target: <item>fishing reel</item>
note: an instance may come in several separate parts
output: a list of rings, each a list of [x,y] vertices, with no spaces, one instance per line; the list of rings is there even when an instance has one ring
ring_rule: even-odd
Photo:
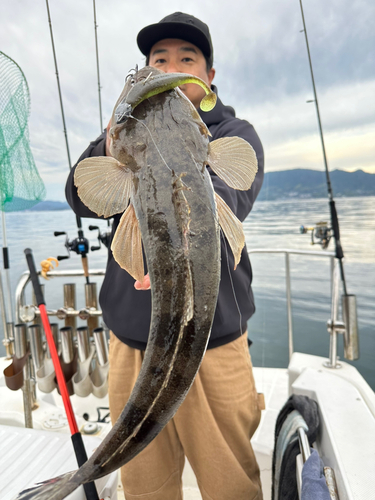
[[[330,240],[333,235],[331,227],[328,227],[328,223],[322,221],[317,223],[312,227],[308,227],[301,225],[300,228],[300,233],[305,234],[311,230],[311,243],[312,245],[316,244],[320,244],[324,250],[328,247]]]
[[[98,234],[97,237],[99,244],[98,246],[91,246],[91,251],[96,251],[101,249],[101,245],[103,242],[103,245],[107,248],[109,248],[111,241],[111,231],[103,232],[104,233],[101,232],[99,227],[97,226],[90,225],[88,229],[91,231],[98,230]]]
[[[89,244],[88,240],[84,236],[82,230],[78,230],[78,237],[70,241],[66,232],[55,231],[54,234],[55,237],[63,235],[66,235],[65,244],[66,250],[67,248],[68,255],[60,255],[56,257],[59,261],[70,258],[70,252],[72,251],[82,256],[82,257],[86,257],[86,256],[89,251]]]

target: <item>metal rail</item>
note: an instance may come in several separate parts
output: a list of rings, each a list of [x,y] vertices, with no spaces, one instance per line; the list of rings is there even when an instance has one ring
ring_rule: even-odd
[[[330,258],[331,260],[331,282],[332,300],[337,300],[338,295],[335,293],[339,285],[333,286],[333,274],[335,254],[334,252],[324,252],[303,250],[285,249],[274,249],[260,248],[258,249],[254,249],[248,250],[248,254],[264,254],[266,253],[281,254],[285,255],[286,294],[287,298],[288,335],[289,355],[289,361],[293,353],[293,335],[292,312],[291,286],[290,269],[290,255],[299,255],[319,257]],[[331,338],[332,343],[334,343],[330,350],[330,367],[336,367],[337,350],[336,338],[334,334]],[[337,316],[331,316],[334,322],[337,318]],[[337,314],[337,307],[333,310]]]
[[[323,258],[329,258],[331,263],[330,282],[331,280],[331,318],[327,324],[330,335],[330,347],[329,360],[325,366],[332,368],[340,368],[337,355],[337,334],[340,333],[344,334],[346,329],[344,322],[338,321],[339,301],[339,294],[340,276],[338,270],[336,255],[334,252],[326,252],[306,250],[285,249],[287,248],[275,249],[260,248],[248,250],[248,254],[281,254],[285,255],[286,292],[287,302],[288,332],[289,356],[289,360],[293,353],[293,332],[291,287],[290,264],[290,255],[298,255]],[[16,293],[16,308],[17,322],[20,321],[19,315],[20,311],[25,304],[24,295],[24,291],[26,286],[29,281],[29,273],[25,272],[21,277],[17,286]],[[51,311],[51,315],[57,315],[58,317],[63,313],[67,316],[79,316],[83,319],[96,316],[101,313],[96,311],[90,311],[87,309],[80,311],[73,310],[69,312],[61,310],[55,311]],[[53,270],[47,273],[48,278],[57,277],[84,277],[84,270],[72,270],[62,271]],[[105,276],[105,270],[103,269],[90,270],[90,276]],[[350,351],[351,345],[344,337],[344,342],[348,351]],[[355,351],[358,347],[354,343],[352,347]],[[358,359],[350,356],[348,359]]]
[[[16,289],[15,297],[16,305],[16,321],[17,323],[21,321],[20,316],[20,312],[23,306],[25,306],[25,297],[24,295],[25,289],[30,280],[29,271],[25,271],[21,276],[18,282]],[[60,271],[54,270],[47,272],[47,278],[60,277],[85,277],[84,270],[70,270]],[[89,276],[105,276],[105,269],[94,269],[89,271]],[[40,275],[40,272],[37,273]]]

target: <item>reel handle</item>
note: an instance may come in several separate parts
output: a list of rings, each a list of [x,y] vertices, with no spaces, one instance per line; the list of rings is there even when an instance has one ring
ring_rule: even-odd
[[[57,260],[59,261],[71,258],[68,256],[57,256]]]

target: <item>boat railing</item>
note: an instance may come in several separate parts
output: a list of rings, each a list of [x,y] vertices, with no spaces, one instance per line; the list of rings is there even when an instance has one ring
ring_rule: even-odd
[[[288,330],[289,360],[290,360],[294,351],[293,342],[292,308],[291,287],[290,256],[295,255],[315,257],[330,259],[331,303],[331,317],[327,323],[327,328],[330,335],[330,346],[329,359],[325,365],[330,368],[341,368],[338,362],[337,349],[337,334],[344,334],[344,352],[345,358],[351,360],[358,359],[358,335],[356,309],[355,296],[343,295],[343,314],[345,321],[339,321],[340,275],[338,266],[339,264],[334,252],[326,252],[306,250],[288,249],[283,248],[277,249],[258,248],[248,250],[248,254],[281,254],[285,256],[285,271],[286,289]]]
[[[23,315],[25,314],[25,309],[26,305],[25,298],[25,291],[26,287],[30,281],[29,271],[25,271],[21,276],[18,282],[15,293],[16,313],[16,322],[24,321]],[[47,278],[56,278],[79,277],[85,277],[83,269],[74,269],[72,270],[53,270],[46,273]],[[105,269],[91,269],[89,272],[89,276],[105,276]],[[79,316],[80,312],[72,310],[64,314],[68,316]],[[98,311],[94,311],[94,308],[91,308],[91,311],[86,311],[86,315],[98,315]],[[49,311],[49,315],[54,316],[58,315],[58,311]],[[40,270],[38,274],[40,277]]]
[[[301,498],[302,480],[302,469],[304,465],[309,458],[311,454],[311,450],[308,438],[306,433],[303,427],[298,427],[297,432],[300,452],[300,456],[297,456],[296,464],[297,480],[299,498]],[[331,500],[339,500],[338,489],[334,469],[329,466],[323,466],[323,472],[327,487],[327,492]],[[320,498],[323,498],[323,493],[321,490],[317,495],[317,500]],[[324,498],[326,497],[324,494]]]
[[[358,359],[358,337],[355,296],[344,296],[342,306],[343,316],[345,321],[339,321],[340,279],[340,275],[338,265],[338,260],[333,252],[326,251],[302,250],[282,248],[278,249],[260,248],[247,250],[249,254],[283,254],[285,257],[285,272],[287,307],[288,329],[289,360],[294,352],[293,343],[292,306],[291,287],[290,256],[294,255],[314,257],[330,259],[331,303],[331,317],[327,323],[327,328],[330,335],[330,348],[329,359],[325,365],[330,368],[339,368],[337,352],[337,337],[340,333],[344,335],[344,352],[345,358],[351,360]],[[16,301],[17,321],[19,321],[19,313],[25,304],[24,295],[25,288],[29,281],[29,273],[25,272],[21,277],[17,286],[16,293]],[[64,271],[52,270],[47,273],[47,278],[76,277],[84,276],[83,270],[66,270]],[[104,276],[106,270],[102,269],[90,269],[90,276]]]

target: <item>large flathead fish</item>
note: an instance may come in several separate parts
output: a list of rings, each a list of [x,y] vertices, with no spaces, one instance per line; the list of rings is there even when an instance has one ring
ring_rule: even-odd
[[[173,416],[187,394],[201,363],[209,337],[217,300],[220,276],[220,255],[219,224],[223,231],[238,263],[244,243],[242,225],[221,198],[214,191],[206,164],[232,188],[249,190],[257,170],[255,152],[245,140],[237,138],[225,138],[209,143],[209,132],[193,105],[176,86],[194,82],[205,88],[207,94],[200,105],[207,111],[213,108],[217,98],[201,79],[183,74],[165,74],[153,68],[147,67],[130,75],[113,112],[110,132],[112,157],[94,157],[83,160],[75,171],[75,183],[82,201],[100,216],[109,217],[124,211],[111,246],[115,260],[136,279],[142,281],[144,276],[142,245],[145,253],[152,291],[152,315],[149,339],[141,371],[129,400],[114,427],[88,461],[78,469],[21,493],[19,499],[62,499],[82,484],[104,476],[128,462],[151,442]]]

